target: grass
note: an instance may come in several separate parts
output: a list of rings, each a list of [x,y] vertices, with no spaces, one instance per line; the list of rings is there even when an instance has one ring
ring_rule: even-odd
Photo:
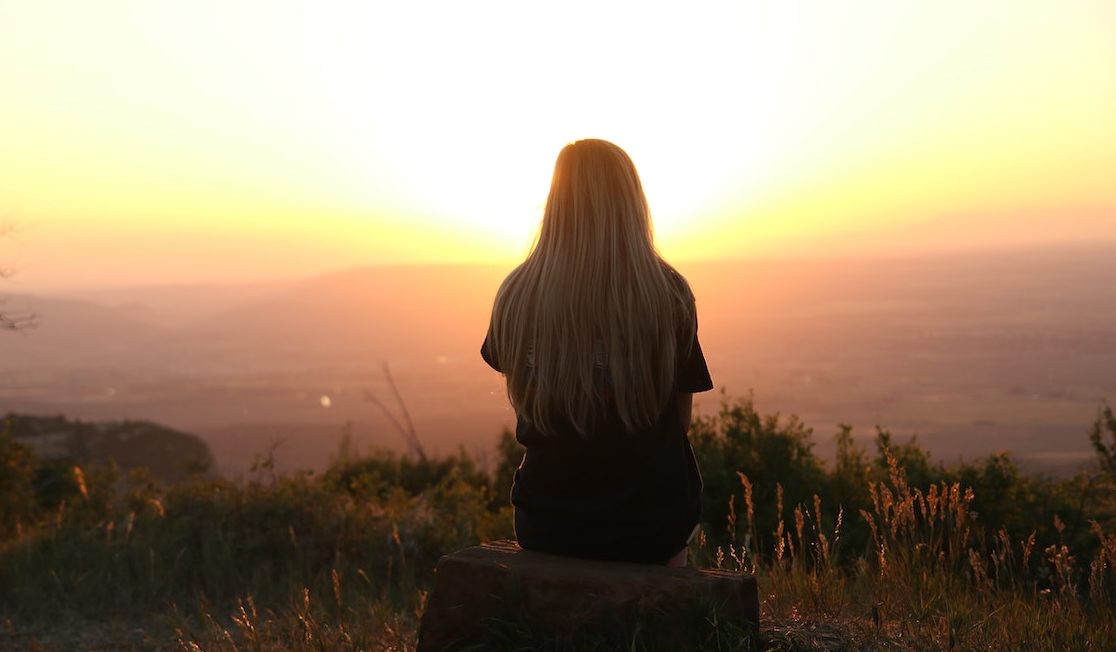
[[[0,649],[245,651],[300,650],[411,650],[438,556],[478,542],[512,535],[504,483],[520,454],[505,436],[496,473],[486,475],[464,454],[422,462],[387,454],[342,459],[325,474],[273,475],[266,464],[245,484],[199,478],[167,488],[140,474],[121,478],[110,469],[74,470],[71,493],[47,506],[25,502],[9,505],[0,546]],[[934,467],[914,444],[898,446],[882,435],[874,458],[838,434],[838,463],[823,463],[810,453],[810,431],[796,420],[760,415],[744,400],[695,425],[692,439],[706,480],[707,519],[689,554],[697,565],[755,573],[761,593],[761,648],[769,650],[1116,649],[1116,564],[1112,480],[1104,471],[1061,482],[1020,475],[1003,457],[960,468]],[[562,638],[537,631],[518,619],[489,622],[488,637],[476,650],[656,650],[664,646],[637,622],[628,627],[587,627]],[[697,649],[724,651],[748,648],[744,633],[709,613],[699,613],[689,637]],[[0,485],[34,478],[24,450],[0,459]],[[1101,429],[1098,452],[1109,451]]]

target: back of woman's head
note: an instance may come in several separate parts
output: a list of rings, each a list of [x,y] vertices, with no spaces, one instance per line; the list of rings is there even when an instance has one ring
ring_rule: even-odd
[[[673,394],[674,378],[682,349],[692,341],[695,323],[692,294],[683,278],[659,256],[654,247],[649,209],[636,168],[624,150],[604,140],[583,140],[567,145],[558,156],[538,238],[529,257],[506,278],[497,295],[491,320],[490,349],[507,377],[509,397],[518,414],[546,433],[570,428],[585,436],[606,419],[618,418],[629,432],[652,425]]]
[[[653,251],[650,215],[643,189],[634,165],[626,153],[614,144],[601,140],[581,140],[564,147],[557,158],[537,246],[537,253],[546,257],[591,261],[604,261],[630,255],[648,257]]]

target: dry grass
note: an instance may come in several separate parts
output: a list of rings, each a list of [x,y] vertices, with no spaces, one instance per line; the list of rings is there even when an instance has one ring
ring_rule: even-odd
[[[1013,542],[1002,528],[987,546],[977,535],[977,518],[970,508],[974,498],[973,491],[956,484],[932,485],[927,492],[909,487],[894,458],[890,458],[888,481],[870,486],[871,508],[860,513],[872,533],[869,551],[839,566],[835,564],[844,514],[838,509],[834,530],[824,531],[821,501],[815,495],[812,507],[795,506],[790,524],[780,518],[774,533],[774,555],[756,555],[744,545],[716,549],[711,556],[700,542],[693,551],[698,558],[708,557],[712,565],[756,573],[760,583],[763,633],[768,650],[950,650],[954,649],[1013,650],[1116,650],[1116,617],[1111,599],[1116,582],[1116,534],[1106,533],[1095,520],[1090,527],[1098,542],[1098,553],[1086,568],[1079,564],[1066,545],[1051,545],[1043,551],[1035,551],[1035,536]],[[751,481],[741,473],[747,523],[754,523]],[[735,528],[737,517],[730,505],[729,529]],[[755,540],[754,525],[749,525],[748,540]],[[1087,588],[1076,582],[1086,576]]]
[[[83,474],[74,501],[0,545],[0,650],[175,650],[192,652],[412,650],[436,558],[452,549],[511,534],[508,508],[470,463],[439,460],[403,463],[389,458],[357,460],[324,477],[270,477],[247,485],[213,482],[171,487],[111,485],[95,473]],[[860,498],[841,504],[824,502],[824,488],[802,500],[803,487],[751,476],[725,457],[732,489],[723,494],[728,513],[720,524],[707,522],[690,549],[695,564],[756,574],[760,588],[762,643],[767,650],[1116,650],[1116,534],[1100,520],[1084,518],[1079,528],[1054,511],[1049,523],[1021,519],[1036,529],[1022,535],[977,513],[981,493],[959,480],[942,478],[916,486],[909,467],[919,451],[883,449],[878,468],[856,462],[845,467]],[[616,649],[615,642],[588,634],[564,648],[511,626],[489,649]],[[720,637],[708,649],[737,650],[743,641]],[[654,649],[634,634],[621,648],[631,651]],[[779,423],[745,414],[755,427],[774,431]],[[707,492],[717,468],[704,450]],[[810,460],[804,478],[819,478],[820,465]],[[1091,480],[1081,498],[1099,495]]]

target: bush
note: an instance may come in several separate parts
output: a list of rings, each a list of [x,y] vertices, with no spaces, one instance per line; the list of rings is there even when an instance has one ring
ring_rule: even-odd
[[[30,448],[14,440],[6,422],[0,430],[0,542],[19,534],[36,518],[37,510],[34,488],[36,459]]]
[[[793,415],[785,418],[778,414],[763,416],[756,412],[752,397],[734,403],[724,400],[717,415],[694,420],[689,435],[702,476],[703,486],[703,522],[707,536],[714,546],[753,534],[760,540],[748,543],[758,549],[771,543],[769,535],[785,515],[780,508],[811,502],[814,495],[819,494],[828,500],[831,496],[828,478],[821,460],[813,452],[812,431]],[[739,523],[734,510],[744,508],[745,502],[754,505],[754,524]],[[750,495],[746,495],[744,480],[751,485]]]
[[[490,474],[464,452],[429,460],[379,452],[359,459],[344,454],[324,474],[260,475],[246,484],[199,477],[168,486],[139,471],[123,477],[112,467],[82,469],[63,462],[43,462],[7,434],[0,434],[0,602],[0,615],[44,618],[62,609],[101,616],[135,613],[150,621],[151,610],[183,613],[177,636],[184,649],[228,649],[286,649],[295,638],[303,648],[366,649],[384,640],[413,642],[414,625],[439,556],[480,541],[513,536],[508,491],[523,450],[506,430],[497,442],[496,462]],[[703,539],[691,549],[699,563],[757,572],[764,598],[764,631],[782,636],[805,616],[817,622],[835,618],[850,632],[845,647],[955,647],[1013,649],[1037,641],[1045,648],[1103,646],[1115,642],[1116,541],[1111,469],[1104,464],[1116,446],[1111,410],[1102,409],[1091,435],[1099,459],[1097,470],[1060,480],[1025,475],[1007,452],[948,466],[931,463],[929,455],[915,440],[897,446],[887,430],[877,429],[874,455],[857,444],[848,425],[837,429],[835,460],[823,461],[814,453],[813,432],[795,417],[759,414],[751,398],[723,402],[718,414],[695,420],[690,436],[704,482]],[[233,612],[233,628],[211,614]]]

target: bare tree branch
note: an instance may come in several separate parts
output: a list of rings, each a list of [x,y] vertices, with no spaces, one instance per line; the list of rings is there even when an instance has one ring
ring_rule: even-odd
[[[393,395],[398,404],[403,417],[403,422],[396,418],[386,406],[369,390],[365,390],[365,398],[377,406],[390,421],[403,438],[408,447],[409,452],[425,462],[427,458],[423,447],[418,437],[409,412],[391,374],[388,364],[384,361],[383,370]]]
[[[14,315],[0,312],[0,330],[15,331],[20,331],[37,326],[37,317],[34,313]]]
[[[13,331],[18,331],[33,327],[37,324],[37,316],[33,313],[16,313],[0,310],[0,330]],[[0,238],[13,234],[17,231],[16,224],[6,214],[0,221]],[[0,265],[0,279],[8,278],[14,274],[14,269],[7,266]],[[0,299],[0,307],[5,302]]]

